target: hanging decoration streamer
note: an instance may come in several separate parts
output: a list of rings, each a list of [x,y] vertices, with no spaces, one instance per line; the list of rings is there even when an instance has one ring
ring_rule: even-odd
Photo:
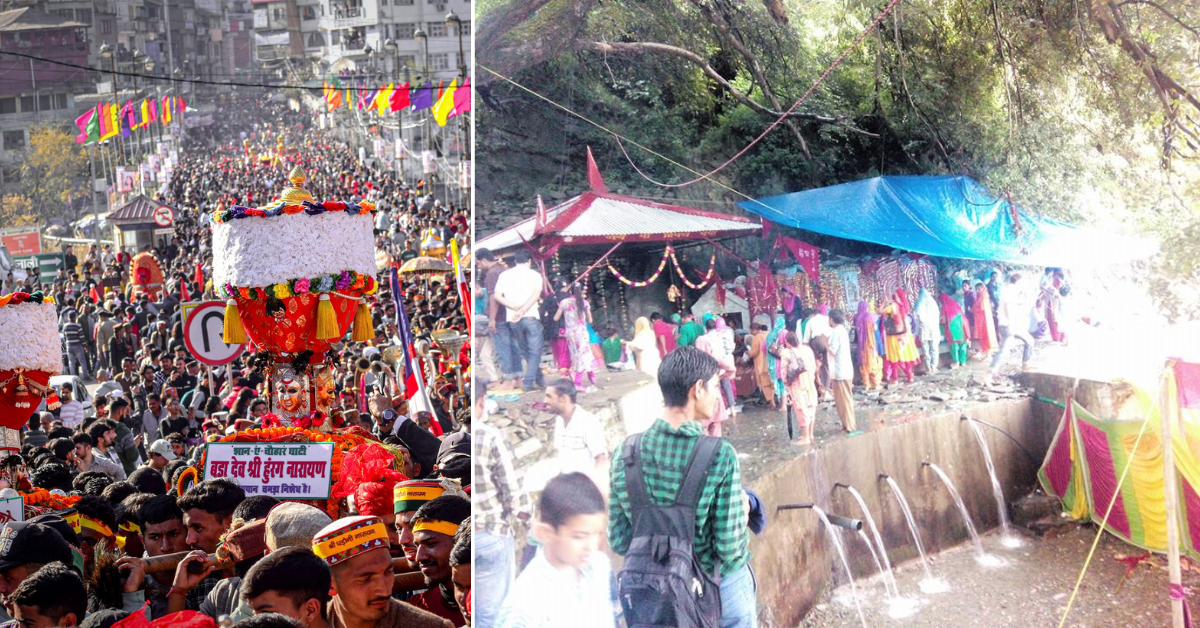
[[[652,275],[644,281],[636,282],[629,279],[623,275],[612,265],[611,261],[606,261],[608,270],[624,284],[633,287],[645,287],[655,282],[664,270],[668,259],[672,252],[672,248],[668,246],[664,251],[663,256],[658,267]]]
[[[700,290],[708,286],[714,276],[715,268],[715,252],[710,259],[710,265],[707,271],[701,280],[699,284],[693,284],[686,276],[678,260],[675,252],[672,247],[667,247],[670,253],[670,257],[678,274],[685,285],[694,290]]]

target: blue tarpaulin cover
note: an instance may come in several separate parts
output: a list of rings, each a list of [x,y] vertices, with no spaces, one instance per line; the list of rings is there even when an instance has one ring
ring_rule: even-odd
[[[949,258],[995,261],[1036,266],[1095,267],[1147,257],[1157,252],[1157,245],[1150,240],[1084,228],[1030,215],[1018,207],[1016,225],[1007,200],[993,196],[985,187],[967,176],[886,176],[739,203],[740,207],[776,223],[841,238],[876,243],[908,251]]]

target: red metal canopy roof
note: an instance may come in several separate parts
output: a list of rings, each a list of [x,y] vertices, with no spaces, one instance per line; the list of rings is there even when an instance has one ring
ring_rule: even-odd
[[[547,210],[540,205],[536,215],[477,241],[476,247],[498,251],[520,246],[523,240],[541,245],[614,244],[618,242],[661,242],[712,239],[754,234],[761,231],[761,224],[753,219],[609,193],[601,177],[589,147],[587,154],[589,190]]]

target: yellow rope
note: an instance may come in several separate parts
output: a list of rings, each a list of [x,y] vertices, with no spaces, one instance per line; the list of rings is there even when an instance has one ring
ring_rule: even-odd
[[[1075,601],[1080,587],[1096,551],[1116,501],[1121,496],[1121,489],[1133,462],[1133,458],[1137,453],[1140,442],[1150,421],[1149,419],[1143,421],[1133,447],[1133,451],[1118,481],[1117,485],[1082,568],[1077,579],[1057,628],[1063,628]],[[1171,444],[1164,444],[1165,447]]]

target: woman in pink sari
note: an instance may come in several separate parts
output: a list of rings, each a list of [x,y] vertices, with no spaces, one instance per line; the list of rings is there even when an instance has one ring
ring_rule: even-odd
[[[569,352],[570,369],[576,388],[582,389],[584,385],[584,376],[588,378],[586,392],[591,392],[596,380],[596,361],[591,346],[591,337],[587,327],[592,321],[592,316],[588,302],[584,298],[580,284],[577,283],[559,302],[557,311],[554,316],[555,321],[562,319],[565,339]]]
[[[706,317],[705,323],[706,333],[696,339],[695,347],[707,353],[715,358],[721,367],[722,394],[717,396],[716,407],[711,420],[704,423],[706,433],[712,436],[720,437],[722,433],[721,423],[731,418],[730,405],[726,402],[725,393],[726,382],[736,374],[736,367],[732,353],[732,346],[726,351],[725,342],[725,335],[718,328],[717,319]]]

